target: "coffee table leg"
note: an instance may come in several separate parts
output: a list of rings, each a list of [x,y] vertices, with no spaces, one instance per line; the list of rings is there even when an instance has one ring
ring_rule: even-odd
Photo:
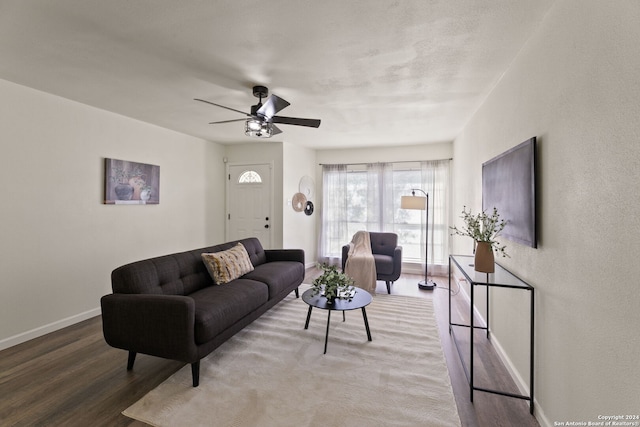
[[[367,317],[365,309],[365,307],[362,307],[362,312],[365,325],[368,338],[368,341],[372,341],[372,339],[369,326]]]
[[[304,329],[308,329],[308,327],[312,310],[312,306],[310,305],[308,310],[308,314],[306,320],[305,326]]]
[[[325,343],[324,350],[324,354],[326,354],[327,348],[328,337],[329,331],[330,319],[330,315],[332,310],[328,310],[327,325],[326,330]]]

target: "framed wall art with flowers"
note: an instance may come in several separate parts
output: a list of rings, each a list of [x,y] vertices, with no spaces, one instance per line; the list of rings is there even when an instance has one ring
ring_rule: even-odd
[[[105,204],[159,204],[160,167],[155,165],[115,159],[105,158]]]

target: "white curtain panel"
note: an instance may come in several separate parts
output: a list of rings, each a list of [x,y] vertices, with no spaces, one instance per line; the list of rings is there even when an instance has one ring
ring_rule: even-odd
[[[450,207],[450,160],[440,160],[438,161],[421,162],[421,167],[423,187],[424,191],[429,194],[429,248],[428,255],[429,273],[436,275],[448,275],[448,264],[450,233],[449,229]],[[425,244],[424,236],[421,236],[421,246]]]
[[[319,243],[319,261],[336,265],[340,264],[342,246],[350,242],[353,235],[358,230],[393,232],[398,234],[405,262],[420,263],[424,272],[426,223],[425,211],[408,211],[400,208],[400,200],[402,195],[411,195],[411,188],[419,188],[429,194],[429,273],[441,275],[447,272],[449,249],[450,160],[434,161],[387,163],[373,163],[361,165],[323,165],[323,201],[321,211],[321,229]]]
[[[348,236],[347,219],[347,165],[323,165],[323,202],[321,208],[321,214],[322,222],[319,243],[319,262],[334,265],[340,265],[341,261],[341,247],[349,242],[351,236]]]

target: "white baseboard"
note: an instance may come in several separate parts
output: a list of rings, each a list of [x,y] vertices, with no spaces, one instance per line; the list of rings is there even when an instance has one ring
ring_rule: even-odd
[[[51,323],[19,334],[2,340],[0,340],[0,350],[2,350],[25,342],[72,325],[99,315],[102,313],[100,307],[63,319]]]
[[[464,282],[464,284],[468,285],[466,279],[459,280],[459,278],[455,278],[457,285],[460,290],[460,293],[469,305],[471,300],[469,295],[466,291],[461,282]],[[474,315],[481,320],[481,324],[476,326],[486,327],[487,325],[486,320],[480,312],[476,306],[474,306]]]
[[[494,348],[495,348],[496,352],[510,374],[519,390],[522,395],[529,395],[529,385],[515,368],[509,357],[497,338],[493,334],[490,339]],[[548,419],[539,405],[534,396],[534,410],[535,416],[539,424],[543,427],[551,426],[552,424]]]
[[[491,342],[502,362],[505,366],[516,384],[521,394],[525,395],[529,395],[529,387],[527,383],[517,370],[514,367],[513,363],[504,349],[501,345],[499,340],[498,340],[493,333],[491,336]]]

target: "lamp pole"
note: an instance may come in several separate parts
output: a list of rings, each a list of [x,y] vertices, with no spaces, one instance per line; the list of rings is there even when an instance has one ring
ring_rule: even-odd
[[[429,196],[424,190],[420,189],[411,189],[413,197],[415,195],[415,191],[419,191],[423,193],[426,198],[425,209],[426,213],[425,226],[425,274],[424,281],[420,281],[418,284],[418,288],[428,290],[433,290],[436,285],[434,282],[428,280],[428,224],[429,202]]]

